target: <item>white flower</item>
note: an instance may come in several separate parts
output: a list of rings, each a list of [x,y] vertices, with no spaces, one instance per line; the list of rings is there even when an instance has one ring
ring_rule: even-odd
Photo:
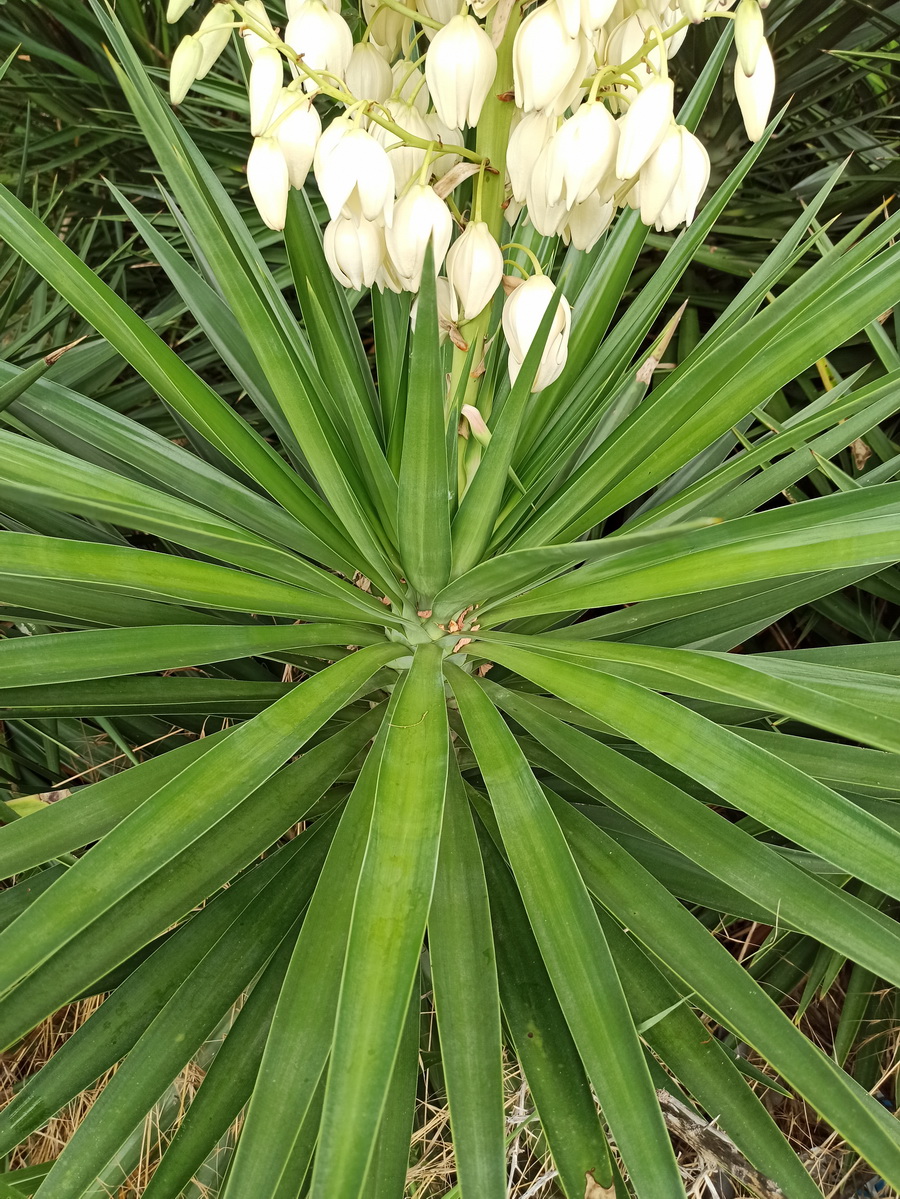
[[[201,66],[196,79],[203,79],[213,67],[229,42],[233,21],[233,11],[225,4],[215,4],[209,13],[205,16],[198,29],[197,34],[201,44],[202,54]]]
[[[451,327],[454,323],[452,313],[453,293],[448,278],[439,275],[436,280],[436,294],[439,334],[439,344],[443,344],[447,338]],[[410,315],[410,321],[413,331],[415,331],[418,311],[418,295],[411,304]]]
[[[410,61],[404,58],[394,63],[392,67],[393,86],[392,90],[402,102],[414,105],[421,115],[426,115],[430,102],[430,93],[426,84],[421,70],[416,66],[411,66]]]
[[[648,83],[636,96],[625,114],[619,120],[620,138],[616,162],[616,175],[621,181],[633,178],[661,143],[671,125],[674,103],[674,87],[672,81],[666,78],[657,78]]]
[[[566,223],[562,231],[563,239],[577,249],[586,252],[590,251],[605,231],[609,228],[616,211],[614,201],[604,200],[598,192],[594,192],[583,201],[574,205],[568,212]]]
[[[763,134],[767,124],[775,90],[775,73],[774,62],[767,43],[763,40],[754,74],[748,77],[744,72],[739,59],[735,63],[734,81],[735,91],[748,138],[753,142],[759,141]]]
[[[571,38],[575,38],[581,30],[581,0],[556,0],[560,22],[567,35]]]
[[[534,275],[512,291],[505,301],[502,316],[502,327],[509,347],[508,368],[511,382],[515,382],[555,291],[552,281],[544,275]],[[561,297],[553,320],[532,388],[533,393],[544,389],[559,377],[566,361],[571,320],[571,310],[565,298]]]
[[[262,29],[270,33],[274,33],[270,18],[267,13],[262,0],[245,0],[244,7],[245,23],[241,31],[243,43],[252,62],[256,56],[263,48],[267,48],[272,44],[257,30]]]
[[[559,103],[572,89],[573,80],[577,94],[587,59],[584,54],[585,44],[591,52],[590,43],[583,36],[570,37],[566,32],[555,0],[550,0],[534,10],[525,18],[516,34],[513,47],[513,66],[516,104],[526,113],[538,108],[561,115],[567,105],[559,110]]]
[[[385,150],[369,133],[346,118],[337,118],[318,142],[314,158],[314,170],[320,192],[332,219],[336,219],[345,207],[356,218],[391,224],[394,199],[394,174]],[[340,125],[339,132],[332,134],[335,125]]]
[[[609,20],[616,6],[616,0],[581,0],[580,7],[581,27],[587,33],[592,33],[601,29]]]
[[[755,72],[764,40],[764,22],[759,3],[755,0],[741,0],[735,12],[734,27],[734,39],[742,71],[748,78]]]
[[[558,119],[541,111],[535,110],[528,113],[515,125],[510,136],[507,151],[507,166],[513,195],[520,203],[525,201],[529,181],[539,156],[556,131]]]
[[[548,152],[549,162],[548,200],[555,204],[562,198],[568,208],[587,199],[614,171],[619,139],[619,129],[615,120],[602,103],[595,102],[583,105],[560,127],[551,140]]]
[[[682,173],[682,138],[678,126],[672,123],[654,153],[640,169],[640,209],[642,222],[651,226],[657,222]]]
[[[459,129],[453,128],[444,123],[437,113],[431,113],[426,115],[424,119],[432,138],[443,145],[462,145],[462,135]],[[436,179],[440,179],[450,171],[462,158],[458,153],[437,153],[430,163],[431,174]]]
[[[684,14],[694,23],[699,23],[703,21],[707,5],[706,0],[680,0]]]
[[[460,11],[460,5],[459,0],[418,0],[415,6],[419,12],[444,26],[450,22]],[[436,31],[425,26],[425,33],[429,40],[433,39]]]
[[[387,250],[396,274],[407,291],[418,292],[428,244],[432,243],[435,272],[439,271],[447,252],[453,232],[453,221],[448,207],[437,195],[432,187],[426,184],[414,184],[396,204],[391,228],[385,234]]]
[[[503,274],[503,254],[485,221],[471,221],[462,234],[452,245],[447,255],[447,276],[459,303],[453,307],[454,319],[470,320],[478,316],[491,301],[501,281]]]
[[[669,232],[681,223],[690,224],[694,218],[697,206],[708,185],[710,174],[710,158],[702,142],[684,127],[679,126],[682,143],[682,163],[681,172],[674,188],[656,222],[657,228],[664,232]]]
[[[333,275],[345,287],[360,290],[374,284],[384,258],[384,239],[382,229],[373,222],[340,216],[327,224],[323,236],[325,256]]]
[[[250,128],[254,137],[261,136],[265,133],[270,123],[283,87],[283,60],[278,50],[271,46],[260,50],[256,55],[251,66],[249,77]]]
[[[451,127],[476,126],[482,107],[493,83],[497,67],[497,55],[490,38],[473,16],[459,14],[436,33],[426,54],[425,75],[434,105],[442,120]]]
[[[195,0],[169,0],[166,12],[166,21],[171,24],[177,22],[192,6]]]
[[[203,52],[199,38],[195,35],[188,35],[180,41],[173,54],[170,69],[170,97],[172,105],[178,105],[183,101],[194,82],[202,66]]]
[[[395,181],[395,190],[399,194],[410,180],[419,173],[425,160],[426,149],[404,144],[398,135],[373,123],[370,130],[376,141],[389,152],[387,156]],[[427,142],[433,140],[433,134],[425,118],[415,106],[398,99],[390,99],[382,107],[393,122],[407,133]]]
[[[653,35],[654,15],[648,8],[639,8],[612,29],[604,53],[607,63],[615,65],[629,60],[640,52],[643,60],[633,67],[631,73],[643,88],[662,72],[665,57]],[[619,93],[629,101],[633,100],[639,89],[629,83],[618,87]]]
[[[550,193],[553,169],[551,140],[542,151],[537,160],[529,181],[526,197],[529,218],[536,231],[545,236],[553,236],[559,232],[565,222],[567,213],[566,205],[561,199],[551,202]]]
[[[384,50],[386,59],[390,61],[400,51],[405,32],[411,24],[408,18],[380,4],[379,0],[363,0],[363,14],[368,24],[370,39]],[[406,7],[415,7],[413,1]]]
[[[254,140],[247,163],[247,178],[253,200],[264,222],[270,229],[279,230],[284,228],[288,195],[290,184],[287,164],[274,138],[270,137],[259,137]]]
[[[343,77],[348,89],[355,98],[382,102],[390,96],[393,86],[393,79],[391,69],[381,52],[370,42],[362,42],[354,45],[348,66]]]
[[[288,23],[284,33],[284,41],[302,58],[305,65],[316,71],[325,71],[343,78],[351,57],[353,46],[351,30],[342,17],[327,7],[323,0],[303,0]],[[304,80],[303,87],[309,93],[318,90],[318,85],[299,71]]]
[[[302,188],[312,164],[316,148],[321,132],[321,121],[311,99],[306,98],[300,90],[294,90],[295,86],[283,89],[277,101],[273,121],[272,132],[287,164],[291,187]]]

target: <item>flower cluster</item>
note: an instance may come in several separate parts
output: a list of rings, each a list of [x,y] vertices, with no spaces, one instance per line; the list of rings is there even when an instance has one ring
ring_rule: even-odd
[[[346,287],[418,292],[429,243],[438,273],[442,326],[462,346],[459,328],[483,315],[504,281],[508,292],[501,325],[509,347],[510,374],[514,379],[554,290],[539,271],[518,288],[504,273],[501,215],[482,211],[487,176],[506,180],[500,206],[510,227],[521,221],[584,251],[593,247],[622,207],[638,210],[642,221],[666,232],[692,221],[709,181],[710,161],[702,142],[674,117],[674,83],[668,67],[692,24],[717,17],[734,20],[737,51],[733,84],[748,136],[757,141],[763,133],[774,94],[774,67],[763,29],[762,0],[541,0],[521,16],[522,5],[496,0],[362,0],[366,29],[356,43],[336,0],[288,0],[285,28],[275,28],[262,0],[220,0],[174,53],[170,77],[173,104],[208,73],[237,27],[249,59],[250,153],[246,170],[251,194],[267,227],[284,228],[290,188],[302,188],[311,169],[331,219],[324,232],[325,255],[334,276]],[[569,307],[563,300],[534,389],[548,385],[563,367],[569,328]],[[341,112],[324,128],[315,102],[321,95],[339,103]],[[511,38],[511,77],[505,85],[498,69],[498,48]],[[171,0],[167,17],[176,21],[194,0]]]

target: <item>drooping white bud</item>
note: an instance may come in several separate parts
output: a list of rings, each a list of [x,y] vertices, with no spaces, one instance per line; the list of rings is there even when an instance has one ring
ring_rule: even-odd
[[[417,10],[433,20],[439,22],[442,27],[448,24],[460,11],[459,0],[418,0],[416,6]],[[425,33],[429,40],[433,39],[436,31],[425,26]]]
[[[195,0],[169,0],[166,12],[166,21],[171,24],[177,22],[192,6]]]
[[[424,120],[430,131],[430,136],[442,145],[462,145],[462,135],[459,129],[448,126],[437,113],[430,113],[425,116]],[[430,166],[431,173],[435,179],[440,179],[445,175],[462,159],[458,153],[438,153],[432,160]]]
[[[323,236],[325,256],[333,275],[344,287],[360,290],[374,284],[384,258],[384,237],[381,228],[373,222],[340,216],[326,225]]]
[[[272,132],[287,164],[291,186],[298,189],[302,188],[312,164],[317,144],[321,134],[321,120],[311,100],[294,86],[283,89],[277,101],[272,124]]]
[[[659,146],[640,169],[640,198],[642,222],[650,226],[656,224],[680,177],[682,169],[682,138],[678,127],[673,123],[667,131]]]
[[[768,121],[775,90],[775,71],[773,58],[765,39],[760,49],[756,69],[752,76],[747,76],[744,72],[739,58],[735,63],[734,80],[735,92],[743,119],[748,138],[753,142],[759,141],[763,134]]]
[[[316,71],[326,71],[343,79],[353,50],[353,39],[349,27],[340,15],[334,12],[321,0],[303,0],[288,23],[284,33],[284,41],[302,58],[305,65]],[[318,84],[300,71],[305,92],[312,93],[318,90]]]
[[[674,85],[669,78],[656,78],[647,84],[636,96],[625,114],[619,120],[620,138],[616,162],[616,175],[621,181],[634,177],[663,140],[672,122],[674,103]]]
[[[197,74],[197,80],[203,79],[210,71],[228,44],[233,23],[233,11],[225,4],[215,4],[209,13],[205,16],[196,33],[201,43],[202,57],[200,69]]]
[[[683,223],[688,225],[693,221],[697,207],[708,185],[710,174],[710,159],[705,147],[700,140],[684,127],[679,126],[682,143],[682,168],[674,189],[656,221],[657,229],[667,233]]]
[[[270,46],[258,51],[252,63],[249,76],[250,126],[253,137],[263,136],[270,123],[283,87],[283,60],[278,50]]]
[[[609,228],[616,211],[615,202],[604,200],[598,192],[594,192],[582,202],[576,204],[569,210],[566,223],[562,231],[564,240],[571,243],[576,249],[585,252],[590,251],[602,235]]]
[[[490,38],[474,17],[460,13],[436,33],[426,54],[425,75],[434,105],[442,120],[452,127],[476,126],[481,110],[495,77],[497,66],[497,55]]]
[[[332,219],[336,219],[346,207],[350,215],[391,225],[394,200],[394,176],[391,164],[383,147],[365,130],[346,118],[338,118],[320,139],[314,157],[314,171],[320,192]],[[330,134],[338,122],[344,122],[335,136]]]
[[[619,139],[619,128],[615,120],[602,103],[595,102],[582,105],[569,120],[564,121],[550,142],[548,196],[549,202],[555,204],[562,198],[567,208],[584,201],[614,171]]]
[[[681,6],[685,15],[694,23],[699,23],[703,21],[707,5],[707,0],[681,0]]]
[[[427,149],[405,144],[398,135],[373,123],[371,129],[372,135],[387,152],[395,183],[395,191],[399,194],[410,180],[419,173],[425,160]],[[427,142],[434,136],[425,118],[416,107],[400,100],[391,99],[382,106],[393,122],[407,133]]]
[[[664,55],[654,35],[654,14],[646,7],[637,8],[611,30],[605,52],[607,62],[614,65],[628,61],[640,54],[642,61],[632,68],[630,73],[643,88],[663,71]],[[616,91],[631,102],[640,90],[631,84],[620,84]]]
[[[470,320],[478,316],[491,301],[501,281],[503,274],[503,254],[485,221],[471,221],[462,234],[452,245],[447,255],[447,276],[458,300],[458,308],[454,306],[454,319]]]
[[[550,0],[534,10],[525,18],[516,34],[513,47],[513,59],[515,102],[526,113],[536,109],[555,112],[560,97],[568,92],[576,75],[576,91],[581,82],[582,45],[587,39],[569,36],[566,32],[555,0]]]
[[[288,195],[290,183],[287,164],[274,137],[259,137],[254,140],[247,163],[247,178],[253,200],[264,222],[270,229],[279,230],[284,228]]]
[[[271,44],[259,30],[264,30],[274,35],[272,24],[262,0],[245,0],[244,7],[245,23],[241,31],[243,42],[249,57],[253,61],[258,53],[264,48],[268,48]]]
[[[544,148],[556,132],[557,118],[538,110],[527,113],[515,126],[510,136],[507,151],[507,168],[514,198],[521,203],[525,201],[528,185],[538,158]]]
[[[180,41],[173,54],[170,69],[170,97],[172,105],[177,105],[182,102],[195,81],[202,66],[203,54],[200,39],[195,35],[188,35]]]
[[[537,333],[542,320],[554,296],[555,288],[551,280],[543,275],[533,275],[507,297],[502,312],[502,327],[509,347],[508,368],[511,382],[515,382],[528,351]],[[571,320],[571,310],[565,298],[561,297],[554,317],[532,389],[532,394],[542,390],[559,377],[566,361]]]
[[[363,0],[363,14],[368,24],[370,39],[383,49],[386,58],[389,62],[398,54],[404,41],[404,33],[410,25],[409,19],[403,15],[380,4],[379,0]],[[415,8],[415,0],[411,0],[405,7]]]
[[[396,274],[407,291],[417,292],[420,286],[427,246],[432,243],[435,272],[439,271],[447,252],[453,232],[453,221],[448,207],[437,195],[431,186],[424,184],[414,184],[395,205],[393,223],[385,235],[387,250]]]
[[[580,12],[581,26],[585,33],[593,33],[600,30],[609,20],[615,7],[616,0],[580,0]]]
[[[561,198],[552,203],[550,193],[554,180],[553,143],[551,139],[539,155],[529,181],[526,196],[529,219],[536,230],[544,236],[554,236],[560,231],[565,222],[567,213],[566,205]]]
[[[451,327],[454,323],[451,310],[452,289],[448,279],[443,276],[438,276],[436,280],[436,293],[439,334],[439,344],[443,344],[447,338]],[[411,304],[410,315],[411,327],[415,332],[418,309],[418,295]]]
[[[755,0],[740,0],[735,13],[734,24],[734,40],[743,73],[748,77],[752,76],[756,69],[764,38],[764,22],[759,3]]]
[[[352,95],[358,100],[373,100],[381,103],[390,96],[393,86],[391,69],[381,52],[370,42],[361,42],[354,45],[348,66],[344,75],[344,81]]]
[[[421,115],[426,115],[430,102],[430,93],[426,84],[421,70],[416,66],[412,66],[407,59],[401,59],[394,63],[392,69],[393,86],[392,91],[404,103],[413,105]]]

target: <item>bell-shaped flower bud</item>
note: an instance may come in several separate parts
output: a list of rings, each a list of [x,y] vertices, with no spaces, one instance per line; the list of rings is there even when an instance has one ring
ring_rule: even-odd
[[[370,42],[360,42],[354,46],[344,78],[347,87],[355,99],[382,102],[390,96],[393,86],[393,79],[391,69],[383,54]]]
[[[548,188],[548,198],[551,203],[558,203],[561,198],[568,209],[586,200],[610,174],[614,172],[619,140],[619,128],[614,118],[601,102],[582,104],[569,120],[564,121],[550,142],[550,176]]]
[[[661,143],[672,123],[674,103],[674,86],[669,78],[656,78],[647,84],[636,96],[625,114],[619,119],[620,137],[616,162],[616,175],[621,180],[628,180],[635,176]]]
[[[249,76],[250,133],[255,137],[262,136],[266,131],[271,121],[283,87],[283,60],[278,50],[270,46],[259,51],[252,63]]]
[[[681,7],[685,15],[694,23],[701,23],[704,18],[707,6],[707,0],[681,0]]]
[[[254,140],[247,163],[247,178],[253,200],[264,222],[270,229],[279,230],[284,228],[290,183],[287,164],[274,137],[261,137]]]
[[[362,219],[358,221],[348,217],[340,216],[326,225],[323,236],[325,258],[333,275],[344,287],[359,290],[374,284],[384,259],[384,238],[382,229],[376,223]]]
[[[388,155],[389,164],[393,172],[395,191],[400,194],[411,179],[419,173],[425,160],[426,148],[408,145],[395,133],[373,123],[371,129],[372,135],[381,146],[390,151]],[[434,138],[426,119],[416,107],[401,100],[391,99],[382,106],[393,122],[408,134],[426,142]]]
[[[765,131],[775,92],[775,73],[774,62],[767,43],[763,40],[755,70],[750,77],[745,74],[739,58],[735,63],[734,84],[736,95],[748,138],[753,142],[759,141]]]
[[[274,35],[273,27],[262,0],[245,0],[244,7],[244,24],[241,30],[241,36],[246,50],[252,62],[260,51],[271,46],[271,42],[264,36],[262,31]]]
[[[591,34],[601,29],[610,19],[616,7],[616,0],[580,0],[580,21],[582,30],[586,33]]]
[[[560,232],[566,220],[567,208],[561,197],[552,203],[550,193],[554,183],[553,140],[550,141],[538,157],[528,185],[526,197],[529,219],[536,230],[543,236],[553,236]]]
[[[566,223],[562,231],[563,239],[582,252],[590,251],[602,235],[609,227],[617,210],[612,200],[604,200],[598,192],[594,192],[583,201],[574,205],[568,212]]]
[[[394,200],[394,176],[391,164],[383,147],[365,130],[349,121],[340,130],[337,136],[328,137],[337,120],[319,141],[314,158],[314,171],[320,192],[332,219],[336,219],[346,207],[350,215],[390,225],[392,219]]]
[[[201,44],[202,56],[200,69],[197,74],[197,80],[203,79],[210,71],[226,47],[230,39],[233,22],[233,12],[226,4],[216,4],[204,18],[196,32]]]
[[[462,145],[462,135],[459,129],[448,126],[437,113],[426,114],[424,120],[430,132],[430,136],[441,145]],[[458,153],[437,153],[430,163],[431,174],[436,179],[441,179],[462,159]]]
[[[173,106],[181,103],[194,83],[202,67],[203,53],[200,39],[195,35],[188,35],[180,41],[173,54],[170,69],[170,98]]]
[[[710,176],[710,159],[705,147],[699,139],[683,126],[678,126],[682,144],[682,165],[680,175],[672,192],[656,221],[657,230],[668,233],[682,223],[689,225],[693,221],[699,202],[706,190]]]
[[[475,126],[495,76],[497,67],[497,55],[490,38],[475,18],[461,13],[436,33],[426,54],[425,75],[434,105],[442,120],[452,127]]]
[[[379,0],[363,0],[363,14],[368,25],[370,40],[375,42],[383,51],[387,60],[391,61],[400,51],[405,39],[405,35],[411,24],[408,18],[381,4]],[[415,9],[415,0],[410,0],[406,7]]]
[[[681,175],[682,167],[682,137],[679,129],[673,122],[660,144],[640,170],[640,209],[642,222],[650,226],[656,224]]]
[[[534,275],[512,291],[505,301],[502,314],[502,328],[509,347],[508,368],[511,382],[515,382],[528,351],[537,333],[544,315],[553,299],[555,288],[551,280],[543,275]],[[566,361],[571,320],[571,309],[565,298],[561,297],[554,317],[532,389],[533,393],[543,390],[559,377]]]
[[[764,39],[764,22],[761,9],[757,0],[740,0],[735,13],[734,24],[734,39],[742,71],[746,77],[752,76],[756,69]]]
[[[321,120],[311,100],[294,86],[283,89],[276,104],[271,130],[287,164],[291,186],[297,189],[302,188],[312,164],[317,144],[321,134]]]
[[[421,70],[404,58],[394,63],[391,69],[393,81],[392,94],[403,103],[414,106],[423,117],[427,112],[430,102],[430,93]]]
[[[353,39],[349,27],[340,15],[334,12],[321,0],[303,0],[286,26],[284,40],[302,59],[304,64],[315,71],[326,71],[343,79],[353,50]],[[319,86],[310,77],[304,77],[304,90],[312,94]]]
[[[195,0],[169,0],[166,12],[166,21],[171,24],[177,22],[192,6]]]
[[[447,276],[457,300],[453,313],[454,319],[471,320],[478,316],[491,301],[501,281],[503,274],[503,253],[485,221],[471,221],[462,234],[452,245],[447,255]]]
[[[507,151],[507,168],[514,198],[521,203],[525,201],[529,184],[537,159],[556,131],[558,122],[556,117],[548,115],[542,111],[535,110],[526,114],[514,127],[510,136]]]
[[[576,89],[581,82],[583,38],[568,36],[555,0],[549,1],[533,10],[523,21],[516,34],[513,47],[513,60],[515,103],[526,113],[536,110],[555,111],[561,95],[568,92],[576,75]]]
[[[448,207],[437,195],[432,187],[426,184],[414,184],[395,205],[392,225],[385,235],[387,251],[396,274],[406,291],[417,292],[420,286],[427,246],[432,243],[435,272],[439,271],[447,252],[453,232],[453,221]]]

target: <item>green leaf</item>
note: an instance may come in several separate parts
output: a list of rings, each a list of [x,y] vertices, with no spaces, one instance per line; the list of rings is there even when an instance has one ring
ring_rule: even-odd
[[[458,1179],[463,1199],[505,1199],[507,1187],[505,1168],[503,1077],[499,995],[487,889],[478,841],[461,777],[454,766],[449,775],[434,892],[428,922],[428,944],[443,1069],[449,1104]]]
[[[337,1013],[320,1133],[311,1188],[314,1199],[353,1199],[366,1172],[398,1049],[419,961],[436,870],[447,773],[449,742],[440,649],[430,644],[419,647],[392,708],[380,760],[371,827],[356,892]]]
[[[683,1187],[642,1050],[606,942],[582,880],[561,831],[540,788],[500,714],[476,683],[456,667],[447,667],[468,737],[491,797],[500,832],[536,938],[562,1009],[638,1195],[680,1194]]]
[[[415,589],[422,607],[430,609],[433,596],[448,582],[450,567],[449,489],[441,361],[438,334],[436,287],[431,249],[424,265],[415,329],[412,333],[408,388],[400,466],[397,527],[403,550],[403,563],[407,578]]]

